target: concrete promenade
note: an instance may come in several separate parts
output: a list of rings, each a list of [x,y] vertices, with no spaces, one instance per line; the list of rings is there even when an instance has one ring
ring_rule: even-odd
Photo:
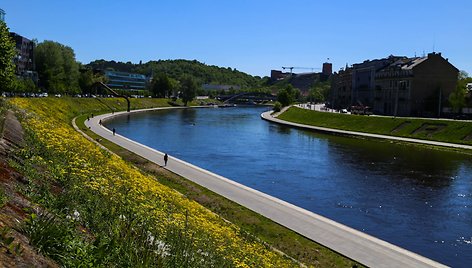
[[[260,214],[298,233],[369,267],[446,267],[441,264],[351,228],[311,212],[238,183],[173,157],[169,155],[169,161],[165,168],[206,188]],[[120,130],[116,129],[116,136],[108,129],[98,124],[100,120],[105,121],[112,117],[128,114],[125,112],[96,116],[85,123],[91,130],[100,136],[159,165],[163,165],[163,153],[151,148],[133,141],[120,135]]]
[[[351,136],[359,136],[378,139],[384,139],[405,142],[415,143],[429,145],[445,147],[472,150],[472,146],[452,143],[442,142],[401,137],[385,135],[360,132],[351,131],[336,129],[314,126],[296,123],[283,120],[276,118],[281,113],[279,113],[274,116],[272,114],[272,110],[261,114],[261,118],[268,121],[289,126],[322,132],[331,133],[342,135]]]

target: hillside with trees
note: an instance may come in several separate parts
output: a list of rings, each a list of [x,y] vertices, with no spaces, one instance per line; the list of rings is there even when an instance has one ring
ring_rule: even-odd
[[[187,76],[191,76],[198,85],[207,84],[213,84],[236,85],[240,86],[242,89],[249,88],[259,87],[262,80],[259,76],[252,76],[243,72],[230,68],[225,68],[212,65],[207,65],[195,60],[166,60],[150,61],[146,63],[140,63],[136,64],[129,62],[123,63],[125,62],[107,61],[102,59],[100,60],[96,60],[85,65],[93,69],[99,69],[103,70],[110,69],[117,71],[131,72],[154,76],[155,74],[164,73],[170,78],[176,80],[181,81]]]

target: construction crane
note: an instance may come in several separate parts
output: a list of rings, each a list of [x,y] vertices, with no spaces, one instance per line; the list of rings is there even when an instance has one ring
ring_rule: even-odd
[[[320,70],[320,68],[308,67],[283,67],[281,68],[285,70],[288,69],[290,70],[290,74],[292,74],[294,68],[295,69],[310,69],[313,73],[313,70]]]

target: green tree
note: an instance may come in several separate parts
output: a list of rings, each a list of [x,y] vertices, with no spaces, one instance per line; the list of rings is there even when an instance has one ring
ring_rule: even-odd
[[[301,94],[299,89],[295,88],[290,84],[288,84],[285,88],[279,91],[277,95],[277,101],[281,103],[283,107],[287,106],[291,104],[297,99],[299,99]]]
[[[290,105],[292,102],[293,104],[293,98],[291,94],[286,90],[288,89],[283,89],[279,91],[277,95],[277,101],[284,107]]]
[[[181,88],[182,92],[181,93],[181,97],[183,101],[185,106],[186,106],[188,102],[193,100],[194,99],[196,95],[197,85],[196,81],[190,76],[186,76],[182,79],[181,84]]]
[[[35,84],[33,80],[29,78],[25,79],[21,78],[16,78],[13,83],[12,90],[14,92],[21,93],[30,92],[28,93],[33,93],[38,92],[38,89]]]
[[[75,55],[73,49],[69,47],[53,41],[45,41],[38,44],[35,51],[36,65],[40,83],[41,86],[44,87],[53,93],[79,93],[79,66],[75,59]]]
[[[449,96],[449,102],[454,112],[460,112],[463,107],[465,107],[466,103],[465,99],[467,94],[467,90],[465,86],[466,85],[462,85],[458,84],[456,88]]]
[[[456,88],[449,96],[449,102],[454,112],[460,112],[462,108],[466,106],[466,100],[468,93],[467,85],[468,83],[472,83],[472,78],[470,78],[467,72],[462,70],[461,70],[458,75],[458,80]]]
[[[151,90],[154,97],[163,98],[172,94],[172,84],[168,76],[164,73],[160,73],[156,75],[155,75],[151,86]]]
[[[11,91],[13,88],[15,66],[13,62],[13,58],[15,57],[16,53],[15,45],[13,41],[9,35],[9,30],[6,24],[2,21],[0,21],[0,91]]]
[[[106,78],[103,74],[97,73],[94,74],[93,70],[89,69],[81,69],[78,81],[79,85],[80,88],[83,94],[92,94],[92,89],[94,84],[98,82],[101,82],[106,83]]]

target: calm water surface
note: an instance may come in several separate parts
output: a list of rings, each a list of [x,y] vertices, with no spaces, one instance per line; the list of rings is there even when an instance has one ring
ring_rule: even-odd
[[[456,267],[469,267],[472,262],[472,156],[388,142],[326,135],[284,127],[261,120],[259,115],[268,108],[253,107],[247,108],[173,110],[134,114],[107,122],[107,127],[116,128],[118,133],[144,144],[281,199],[448,265]]]

